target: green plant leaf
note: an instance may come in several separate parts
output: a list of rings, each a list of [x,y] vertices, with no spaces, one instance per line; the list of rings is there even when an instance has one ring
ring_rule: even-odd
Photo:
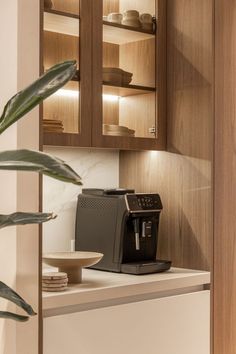
[[[24,316],[9,312],[4,311],[0,311],[0,318],[9,319],[14,320],[20,322],[25,322],[29,320],[29,317],[28,316]]]
[[[32,224],[40,224],[56,218],[56,215],[52,213],[33,213],[18,212],[7,215],[0,214],[0,229],[9,226],[21,225]]]
[[[56,65],[51,68],[43,75],[33,83],[23,90],[18,93],[14,96],[8,101],[0,118],[0,134],[6,130],[10,126],[30,111],[42,101],[54,93],[63,86],[75,75],[76,71],[76,61],[67,61]]]
[[[6,151],[0,152],[0,170],[10,170],[29,171],[33,171],[47,175],[53,178],[67,182],[73,183],[78,185],[82,185],[81,178],[74,170],[63,161],[58,158],[52,156],[48,154],[36,151],[28,150],[12,150],[10,151]]]
[[[0,297],[1,297],[10,301],[14,303],[19,307],[23,309],[28,315],[32,316],[37,315],[29,304],[25,302],[26,301],[12,289],[9,287],[4,283],[0,281]]]

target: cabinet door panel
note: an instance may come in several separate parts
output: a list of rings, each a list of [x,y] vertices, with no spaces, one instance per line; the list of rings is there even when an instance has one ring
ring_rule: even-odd
[[[134,0],[98,0],[93,2],[93,58],[92,62],[93,68],[93,110],[92,133],[92,146],[97,147],[104,147],[126,149],[145,149],[150,150],[165,149],[166,137],[166,103],[165,99],[166,93],[166,32],[166,2],[162,0],[150,0],[146,1]],[[129,10],[136,10],[136,17],[132,18],[133,11]],[[140,16],[145,13],[144,17]]]
[[[210,354],[210,296],[209,291],[202,291],[200,292],[163,298],[128,304],[87,311],[44,319],[44,354],[63,354],[67,353],[74,354],[118,354],[122,353],[127,354]]]
[[[92,112],[91,108],[92,94],[92,72],[91,68],[92,52],[92,40],[91,36],[92,20],[92,5],[91,0],[69,0],[65,2],[61,0],[52,1],[44,1],[42,28],[42,71],[46,71],[51,66],[66,60],[76,60],[77,64],[77,72],[74,78],[63,87],[50,97],[44,101],[42,113],[43,139],[44,145],[73,146],[91,146],[91,126]]]

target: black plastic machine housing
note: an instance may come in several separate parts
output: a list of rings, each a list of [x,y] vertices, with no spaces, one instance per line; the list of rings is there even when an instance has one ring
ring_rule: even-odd
[[[91,268],[109,271],[120,272],[134,274],[145,274],[164,271],[169,269],[171,265],[171,261],[162,261],[156,259],[158,240],[158,230],[160,214],[162,209],[161,197],[157,194],[136,194],[134,190],[112,189],[83,189],[82,193],[78,197],[76,217],[75,244],[75,250],[100,252],[104,254],[102,260]]]

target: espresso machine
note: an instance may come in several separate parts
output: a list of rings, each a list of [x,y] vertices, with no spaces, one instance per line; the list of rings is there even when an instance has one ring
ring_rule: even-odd
[[[161,197],[157,194],[137,194],[134,190],[120,189],[83,189],[78,198],[76,217],[75,249],[79,251],[90,251],[99,252],[104,254],[102,260],[91,268],[109,271],[133,274],[146,274],[167,271],[171,265],[170,261],[156,259],[158,240],[158,230],[160,214],[162,209]]]

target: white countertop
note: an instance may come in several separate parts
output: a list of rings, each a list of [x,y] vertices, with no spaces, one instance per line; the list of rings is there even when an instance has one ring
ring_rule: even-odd
[[[70,313],[119,304],[145,300],[155,298],[174,295],[204,290],[206,284],[210,284],[210,273],[208,272],[184,269],[176,268],[171,268],[168,272],[145,275],[131,275],[119,273],[114,273],[88,269],[83,269],[83,284],[69,285],[67,291],[56,293],[43,292],[43,313],[44,317],[54,316],[66,313]]]

